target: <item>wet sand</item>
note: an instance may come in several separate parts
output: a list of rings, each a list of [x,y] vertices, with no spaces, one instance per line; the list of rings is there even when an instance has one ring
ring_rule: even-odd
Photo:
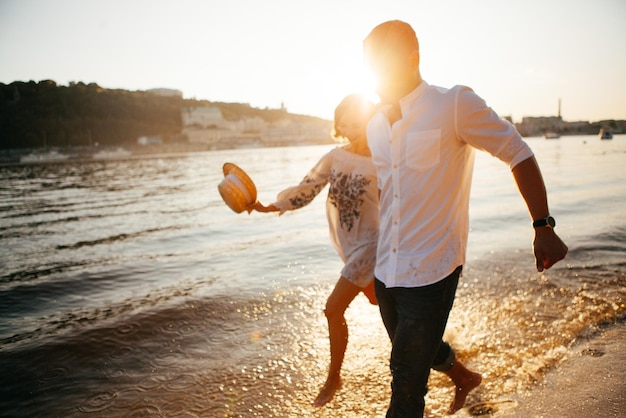
[[[544,379],[526,393],[520,394],[519,398],[469,405],[457,414],[457,416],[468,416],[487,415],[497,417],[543,417],[548,418],[573,417],[626,417],[626,322],[621,322],[601,330],[592,337],[582,341],[573,347],[570,354],[558,365],[546,373]]]

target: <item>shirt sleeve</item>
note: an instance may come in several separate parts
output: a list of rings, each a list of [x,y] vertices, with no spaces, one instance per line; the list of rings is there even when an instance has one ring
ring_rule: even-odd
[[[461,140],[478,149],[488,152],[508,164],[511,170],[521,162],[533,156],[532,151],[511,123],[501,118],[469,87],[457,86],[455,100],[455,126],[457,135]]]
[[[320,161],[315,165],[298,185],[286,189],[280,192],[274,205],[279,209],[281,214],[287,211],[301,208],[311,203],[314,199],[326,185],[329,181],[330,177],[330,171],[332,164],[332,155],[328,153],[320,159]]]

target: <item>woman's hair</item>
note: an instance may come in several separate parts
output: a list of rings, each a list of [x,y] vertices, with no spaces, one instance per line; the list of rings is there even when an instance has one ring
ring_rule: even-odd
[[[372,116],[376,108],[373,102],[372,102],[364,96],[359,94],[350,94],[343,99],[335,109],[334,116],[334,123],[332,135],[336,140],[341,140],[346,138],[341,131],[338,124],[341,118],[348,112],[358,112],[362,117],[366,121]]]

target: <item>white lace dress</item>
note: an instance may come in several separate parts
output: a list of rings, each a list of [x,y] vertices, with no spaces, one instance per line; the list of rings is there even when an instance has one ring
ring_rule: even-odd
[[[373,280],[376,261],[376,249],[378,234],[378,192],[376,170],[370,157],[359,155],[338,147],[327,153],[305,177],[299,185],[284,190],[278,194],[277,200],[274,204],[282,213],[303,207],[310,203],[329,182],[330,184],[326,205],[326,209],[331,241],[345,265],[340,274],[359,287],[364,288]]]

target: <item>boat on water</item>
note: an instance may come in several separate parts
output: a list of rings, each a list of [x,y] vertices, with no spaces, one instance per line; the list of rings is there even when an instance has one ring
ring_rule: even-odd
[[[601,128],[598,135],[600,140],[609,140],[613,138],[613,133],[608,130],[606,130],[602,128],[602,130]]]
[[[125,158],[131,156],[132,154],[131,152],[121,147],[119,147],[113,150],[102,150],[92,155],[92,159],[116,159]]]
[[[543,136],[544,139],[559,139],[561,135],[555,132],[545,132]]]
[[[60,153],[55,150],[51,150],[44,152],[35,152],[25,155],[20,158],[20,162],[25,162],[29,163],[34,162],[46,162],[61,161],[69,159],[69,155]]]

